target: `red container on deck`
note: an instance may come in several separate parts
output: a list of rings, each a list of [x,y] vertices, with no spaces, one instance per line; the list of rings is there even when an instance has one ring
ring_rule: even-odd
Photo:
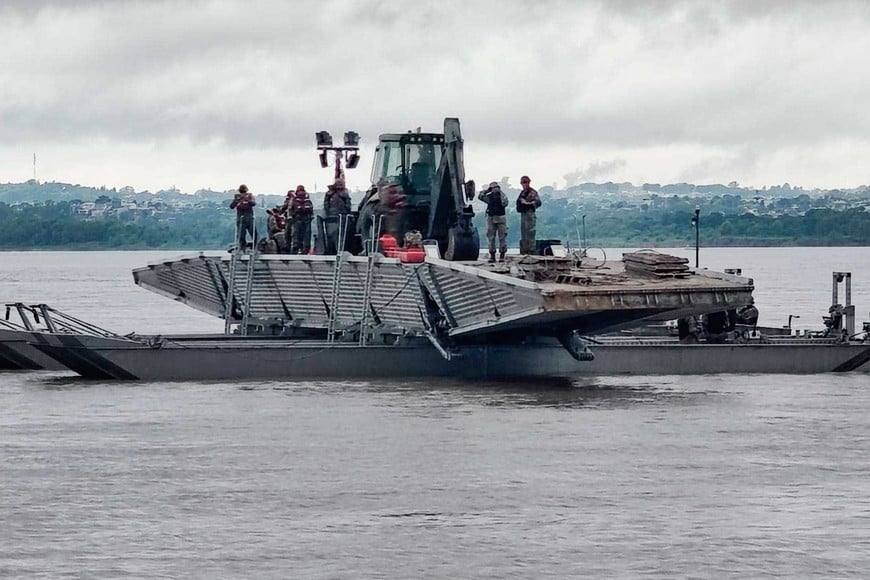
[[[378,239],[381,252],[387,257],[397,257],[398,248],[398,244],[395,237],[389,234],[384,234]]]
[[[389,234],[384,234],[378,239],[382,249],[386,250],[391,249],[396,249],[398,246],[397,241],[395,237]]]
[[[402,263],[421,263],[425,261],[425,252],[423,248],[415,247],[410,247],[400,253],[399,258]]]

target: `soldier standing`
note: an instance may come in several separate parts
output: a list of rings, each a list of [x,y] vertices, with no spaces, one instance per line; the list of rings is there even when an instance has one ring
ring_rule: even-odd
[[[375,218],[383,218],[383,232],[394,236],[397,241],[404,240],[406,220],[406,214],[405,210],[407,201],[402,185],[397,181],[381,181],[378,185],[378,190],[377,194],[380,201],[376,210]]]
[[[286,210],[281,206],[276,206],[273,210],[266,210],[269,215],[267,223],[270,239],[274,240],[278,253],[286,253],[285,242],[285,230],[286,226],[284,214]]]
[[[288,190],[283,203],[279,210],[284,219],[283,218],[284,232],[284,248],[282,252],[291,253],[292,243],[292,224],[291,207],[295,194],[295,190]]]
[[[266,209],[267,217],[267,227],[269,236],[274,238],[276,234],[283,230],[279,222],[281,208],[280,206],[273,209]]]
[[[507,234],[506,209],[508,202],[506,194],[500,189],[500,185],[496,182],[492,182],[488,188],[479,193],[478,198],[486,204],[487,237],[490,257],[488,261],[492,263],[496,261],[496,250],[495,239],[497,233],[499,241],[499,261],[504,261],[507,248]]]
[[[537,191],[530,186],[530,178],[527,176],[523,176],[520,181],[522,188],[517,200],[516,207],[521,219],[521,231],[520,254],[531,254],[535,253],[536,220],[536,209],[541,206],[541,201]]]
[[[328,186],[328,190],[324,199],[324,208],[327,216],[349,214],[351,211],[351,199],[348,191],[345,185],[344,179],[339,177],[333,185]]]
[[[250,233],[252,240],[256,243],[254,231],[254,221],[253,208],[256,204],[246,185],[241,184],[230,205],[230,209],[235,209],[237,213],[236,220],[236,225],[238,237],[238,247],[241,252],[247,250],[247,234]]]
[[[308,254],[310,249],[311,227],[311,222],[313,218],[313,205],[303,185],[298,185],[291,201],[289,210],[292,233],[292,238],[291,254]]]
[[[338,242],[339,222],[351,213],[351,199],[343,178],[338,176],[334,184],[329,185],[324,198],[324,231],[326,239],[324,245],[327,254],[337,254]]]

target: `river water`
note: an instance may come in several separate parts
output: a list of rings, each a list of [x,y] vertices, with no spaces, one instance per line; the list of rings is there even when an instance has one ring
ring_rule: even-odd
[[[0,577],[273,578],[526,578],[543,576],[609,578],[867,578],[870,565],[870,379],[866,374],[805,376],[747,375],[583,378],[572,382],[461,383],[449,380],[380,382],[255,381],[243,383],[86,383],[52,373],[2,373],[0,385]],[[219,331],[221,322],[133,286],[129,270],[174,253],[0,253],[0,299],[43,302],[120,332]],[[739,267],[756,282],[762,324],[782,325],[790,313],[801,315],[795,326],[816,327],[830,302],[831,270],[852,270],[860,322],[870,307],[870,248],[816,249],[730,249],[703,249],[702,264],[712,268]],[[690,256],[692,250],[668,250]]]

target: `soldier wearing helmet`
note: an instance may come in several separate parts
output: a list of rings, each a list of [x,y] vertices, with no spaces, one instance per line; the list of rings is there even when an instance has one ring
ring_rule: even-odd
[[[290,233],[291,249],[291,254],[308,254],[310,249],[311,231],[311,222],[313,218],[313,205],[303,185],[298,185],[295,191],[288,193],[288,198],[285,203],[288,207],[288,218],[287,222]]]
[[[252,241],[255,241],[253,207],[257,205],[246,185],[242,183],[239,187],[229,208],[236,210],[236,224],[238,239],[237,239],[239,251],[245,251],[248,245],[247,238],[247,234],[250,234]]]
[[[507,233],[506,210],[508,199],[506,195],[501,189],[499,183],[491,182],[488,188],[479,193],[478,198],[486,204],[487,237],[489,245],[489,262],[494,263],[496,259],[496,250],[495,239],[498,234],[499,261],[504,261],[507,249]]]
[[[352,210],[351,199],[343,177],[338,176],[333,184],[328,185],[324,200],[324,221],[325,249],[327,254],[336,254],[339,246],[338,239],[340,220],[347,219]]]
[[[521,223],[521,231],[520,254],[535,254],[536,222],[536,209],[541,206],[541,202],[538,192],[530,186],[530,178],[522,175],[521,182],[522,189],[518,197],[516,204],[516,209],[520,213]]]

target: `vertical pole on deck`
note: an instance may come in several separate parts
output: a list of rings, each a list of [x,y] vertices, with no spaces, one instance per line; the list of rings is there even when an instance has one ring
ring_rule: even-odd
[[[365,281],[363,301],[363,307],[361,315],[360,328],[359,345],[364,347],[367,343],[368,321],[368,315],[371,302],[371,289],[373,282],[373,276],[375,255],[377,251],[383,219],[383,215],[375,217],[374,236],[368,242],[368,247],[366,250],[368,260]]]
[[[348,226],[345,214],[339,215],[338,240],[336,246],[336,253],[331,292],[330,308],[328,324],[328,343],[333,343],[335,338],[337,311],[339,299],[339,290],[341,278],[342,261],[345,244],[346,232]]]
[[[255,270],[255,264],[258,258],[259,248],[257,233],[257,221],[255,214],[251,234],[253,239],[252,244],[252,249],[248,256],[248,264],[245,295],[244,300],[242,326],[241,335],[248,335],[248,326],[252,301],[253,287],[253,281]]]
[[[696,205],[694,212],[694,217],[692,218],[692,222],[695,227],[695,269],[699,268],[699,221],[700,207]]]
[[[845,316],[845,324],[847,336],[851,338],[855,333],[855,310],[852,305],[851,296],[851,272],[844,272],[845,280],[844,279],[845,288],[845,296],[844,300]]]
[[[233,313],[233,303],[235,295],[235,274],[237,262],[239,258],[240,249],[238,244],[239,232],[239,224],[237,219],[234,231],[235,235],[234,240],[230,247],[231,254],[229,268],[225,301],[225,310],[224,315],[225,323],[224,334],[230,334],[231,325],[231,321]]]

